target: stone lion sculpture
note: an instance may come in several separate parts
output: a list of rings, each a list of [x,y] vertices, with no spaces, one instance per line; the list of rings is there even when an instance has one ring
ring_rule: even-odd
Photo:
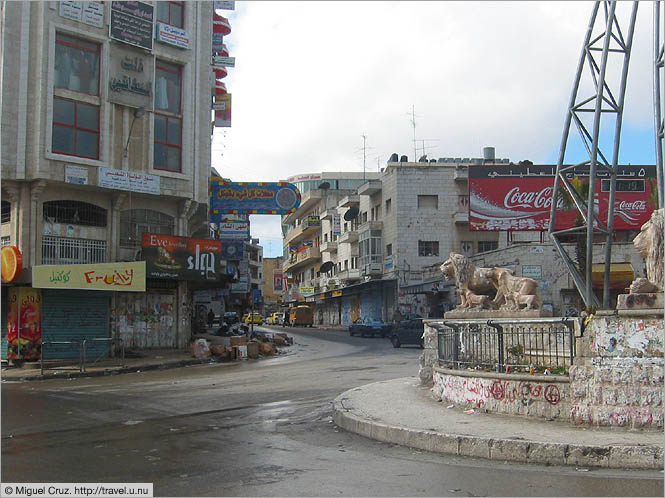
[[[456,309],[493,309],[504,303],[503,295],[498,295],[499,284],[498,279],[503,274],[513,275],[515,271],[505,268],[478,268],[465,256],[455,253],[450,253],[450,258],[441,265],[440,270],[446,280],[455,280],[456,288],[461,299],[461,305]],[[492,301],[487,294],[491,294],[495,296]]]
[[[518,277],[501,270],[504,269],[491,269],[493,281],[497,281],[497,295],[494,299],[503,298],[504,304],[500,309],[511,311],[517,311],[521,310],[524,304],[524,310],[541,309],[542,303],[537,293],[538,287],[538,282],[532,279],[524,277]]]
[[[663,263],[664,239],[664,209],[661,208],[653,211],[650,220],[643,225],[640,232],[633,240],[633,244],[637,251],[645,260],[647,278],[639,278],[633,281],[630,287],[631,294],[638,293],[644,293],[663,292],[664,282],[664,267]]]

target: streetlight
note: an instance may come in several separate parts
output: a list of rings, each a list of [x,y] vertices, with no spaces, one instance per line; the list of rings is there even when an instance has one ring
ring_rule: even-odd
[[[135,122],[137,118],[141,118],[145,113],[145,109],[142,105],[141,107],[135,109],[134,112],[134,116],[132,121],[128,135],[127,142],[124,151],[124,157],[127,157],[128,153],[128,148],[130,140],[133,127]]]

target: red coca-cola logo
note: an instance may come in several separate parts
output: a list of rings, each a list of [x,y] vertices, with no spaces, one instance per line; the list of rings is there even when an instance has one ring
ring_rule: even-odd
[[[513,187],[506,195],[504,199],[504,206],[509,209],[518,208],[548,209],[551,207],[552,199],[552,187],[547,187],[539,191],[521,191],[519,187]],[[563,202],[560,196],[557,205],[558,208],[563,208]]]
[[[633,212],[637,211],[642,212],[646,211],[647,206],[646,201],[642,200],[636,200],[631,202],[625,201],[621,201],[618,206],[618,209],[624,211],[633,211]]]

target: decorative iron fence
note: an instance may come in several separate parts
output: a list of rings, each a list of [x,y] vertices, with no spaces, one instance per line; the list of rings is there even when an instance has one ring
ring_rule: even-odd
[[[578,318],[544,318],[524,320],[507,319],[487,320],[445,320],[441,322],[431,322],[427,324],[438,331],[438,366],[457,368],[481,368],[504,372],[517,371],[542,372],[548,369],[552,373],[563,374],[572,363],[575,356],[575,329],[580,330]]]
[[[106,241],[100,240],[92,240],[50,236],[44,236],[42,240],[42,264],[57,264],[106,263]]]

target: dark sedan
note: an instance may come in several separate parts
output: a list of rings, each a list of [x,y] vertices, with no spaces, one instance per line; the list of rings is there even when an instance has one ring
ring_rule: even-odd
[[[349,326],[349,336],[360,335],[361,337],[378,335],[382,337],[385,337],[389,335],[392,329],[393,325],[389,323],[385,323],[377,320],[367,320],[363,321],[359,321],[354,323]]]
[[[405,320],[401,321],[400,325],[392,330],[388,335],[393,347],[398,348],[404,345],[417,345],[423,348],[423,340],[422,336],[424,331],[424,326],[422,317],[417,319]]]

